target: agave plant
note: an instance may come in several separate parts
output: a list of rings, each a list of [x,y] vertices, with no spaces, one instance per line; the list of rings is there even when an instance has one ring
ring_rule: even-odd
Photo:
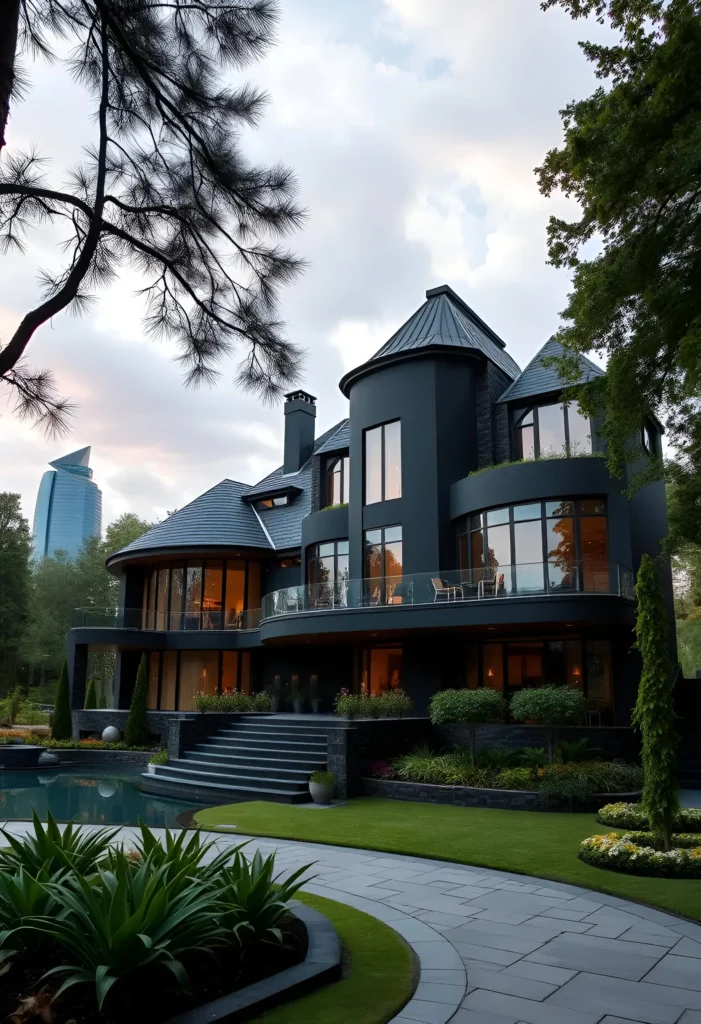
[[[71,869],[85,876],[95,871],[107,854],[120,829],[103,828],[96,831],[82,829],[71,822],[61,830],[50,813],[47,814],[47,824],[45,829],[35,810],[32,814],[34,832],[20,838],[5,829],[0,829],[2,835],[8,844],[7,848],[0,848],[0,867],[15,872],[22,868],[35,878],[42,872],[52,878]]]
[[[309,882],[312,876],[303,877],[312,865],[305,865],[296,871],[284,881],[280,881],[280,876],[274,876],[275,858],[274,853],[264,859],[258,850],[250,862],[237,850],[232,864],[220,870],[213,880],[217,898],[225,907],[221,922],[229,933],[234,933],[241,943],[268,941],[283,941],[279,926],[282,919],[289,911],[289,902],[303,885]]]
[[[182,876],[189,877],[212,878],[236,856],[246,844],[223,850],[204,863],[205,859],[216,846],[216,841],[203,842],[197,829],[190,836],[184,829],[176,835],[166,828],[163,842],[143,823],[139,822],[141,839],[135,842],[136,852],[142,861],[151,863],[155,867],[164,868],[168,877]]]
[[[183,954],[195,949],[210,950],[226,941],[226,932],[220,921],[222,909],[211,886],[197,878],[182,886],[180,875],[169,878],[169,866],[157,867],[148,859],[135,869],[122,852],[111,854],[109,871],[101,867],[90,881],[74,870],[57,882],[46,885],[56,903],[56,913],[27,920],[24,927],[51,937],[63,950],[68,963],[48,971],[43,978],[57,977],[63,979],[56,996],[73,987],[87,985],[93,988],[98,1009],[102,1009],[108,994],[135,982],[135,976],[159,968],[169,970],[180,991],[189,991],[189,979],[182,961]]]
[[[43,916],[50,917],[55,910],[55,901],[47,885],[50,879],[49,875],[43,871],[35,878],[22,867],[16,875],[0,870],[0,950],[4,959],[17,952],[38,952],[47,942],[46,937],[32,929],[24,927],[25,922],[36,917]]]

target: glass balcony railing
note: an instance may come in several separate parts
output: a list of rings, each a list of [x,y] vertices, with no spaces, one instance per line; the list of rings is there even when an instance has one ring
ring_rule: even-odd
[[[634,577],[632,571],[616,563],[552,561],[498,566],[493,569],[466,570],[387,577],[378,577],[302,585],[281,590],[265,595],[262,600],[261,619],[304,612],[412,605],[447,604],[514,598],[570,596],[576,594],[611,594],[632,600]]]
[[[143,608],[108,608],[85,607],[72,610],[72,628],[88,627],[126,628],[165,631],[183,630],[192,631],[221,630],[250,630],[259,628],[261,617],[261,608],[249,609],[236,612],[205,609],[199,614],[175,613],[171,614],[157,613],[155,623],[152,614],[146,623]]]

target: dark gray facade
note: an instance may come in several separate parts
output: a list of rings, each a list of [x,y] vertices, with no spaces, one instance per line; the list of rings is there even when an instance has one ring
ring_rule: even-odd
[[[517,686],[561,682],[581,686],[590,700],[594,723],[627,725],[640,673],[633,641],[633,575],[644,552],[658,555],[667,527],[663,484],[649,484],[628,500],[625,481],[610,478],[593,423],[586,454],[574,449],[575,413],[561,412],[556,375],[539,361],[555,349],[551,340],[521,374],[501,339],[448,287],[429,290],[427,300],[372,359],[344,376],[340,387],[349,400],[349,418],[315,438],[316,398],[299,391],[286,396],[284,464],[255,486],[226,479],[109,560],[109,568],[120,576],[120,596],[113,623],[82,623],[70,632],[68,645],[74,709],[82,708],[90,650],[117,650],[117,675],[110,706],[127,709],[141,655],[148,655],[152,712],[190,711],[195,689],[279,687],[289,697],[294,678],[329,711],[338,690],[366,685],[372,691],[401,684],[422,714],[433,692],[449,686],[493,685],[512,693]],[[523,427],[534,408],[541,448],[549,425],[563,415],[563,451],[522,461]],[[602,371],[586,361],[583,380]],[[383,494],[368,501],[372,478]]]

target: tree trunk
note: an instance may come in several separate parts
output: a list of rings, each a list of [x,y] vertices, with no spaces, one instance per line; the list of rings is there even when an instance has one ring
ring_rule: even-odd
[[[14,80],[14,72],[20,9],[20,0],[3,0],[0,12],[0,157],[3,148],[6,143],[5,134],[9,113],[11,96]]]
[[[469,725],[468,730],[471,758],[471,763],[473,770],[475,767],[475,757],[476,735],[476,729],[475,725]]]

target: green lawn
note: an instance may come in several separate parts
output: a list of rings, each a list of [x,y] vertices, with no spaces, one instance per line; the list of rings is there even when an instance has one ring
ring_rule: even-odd
[[[462,808],[360,797],[340,807],[318,810],[264,802],[251,802],[204,809],[195,813],[195,820],[206,828],[235,824],[240,833],[339,845],[427,857],[526,874],[575,884],[645,903],[701,920],[701,881],[645,878],[606,871],[582,863],[577,856],[580,841],[591,834],[612,830],[597,823],[593,814],[549,813]]]
[[[342,979],[295,1001],[267,1011],[254,1024],[336,1024],[340,1021],[351,1021],[355,1024],[382,1024],[394,1017],[411,996],[414,988],[414,971],[413,958],[409,948],[398,935],[385,924],[353,908],[310,894],[298,894],[302,901],[327,916],[333,923],[344,947],[344,975]]]

